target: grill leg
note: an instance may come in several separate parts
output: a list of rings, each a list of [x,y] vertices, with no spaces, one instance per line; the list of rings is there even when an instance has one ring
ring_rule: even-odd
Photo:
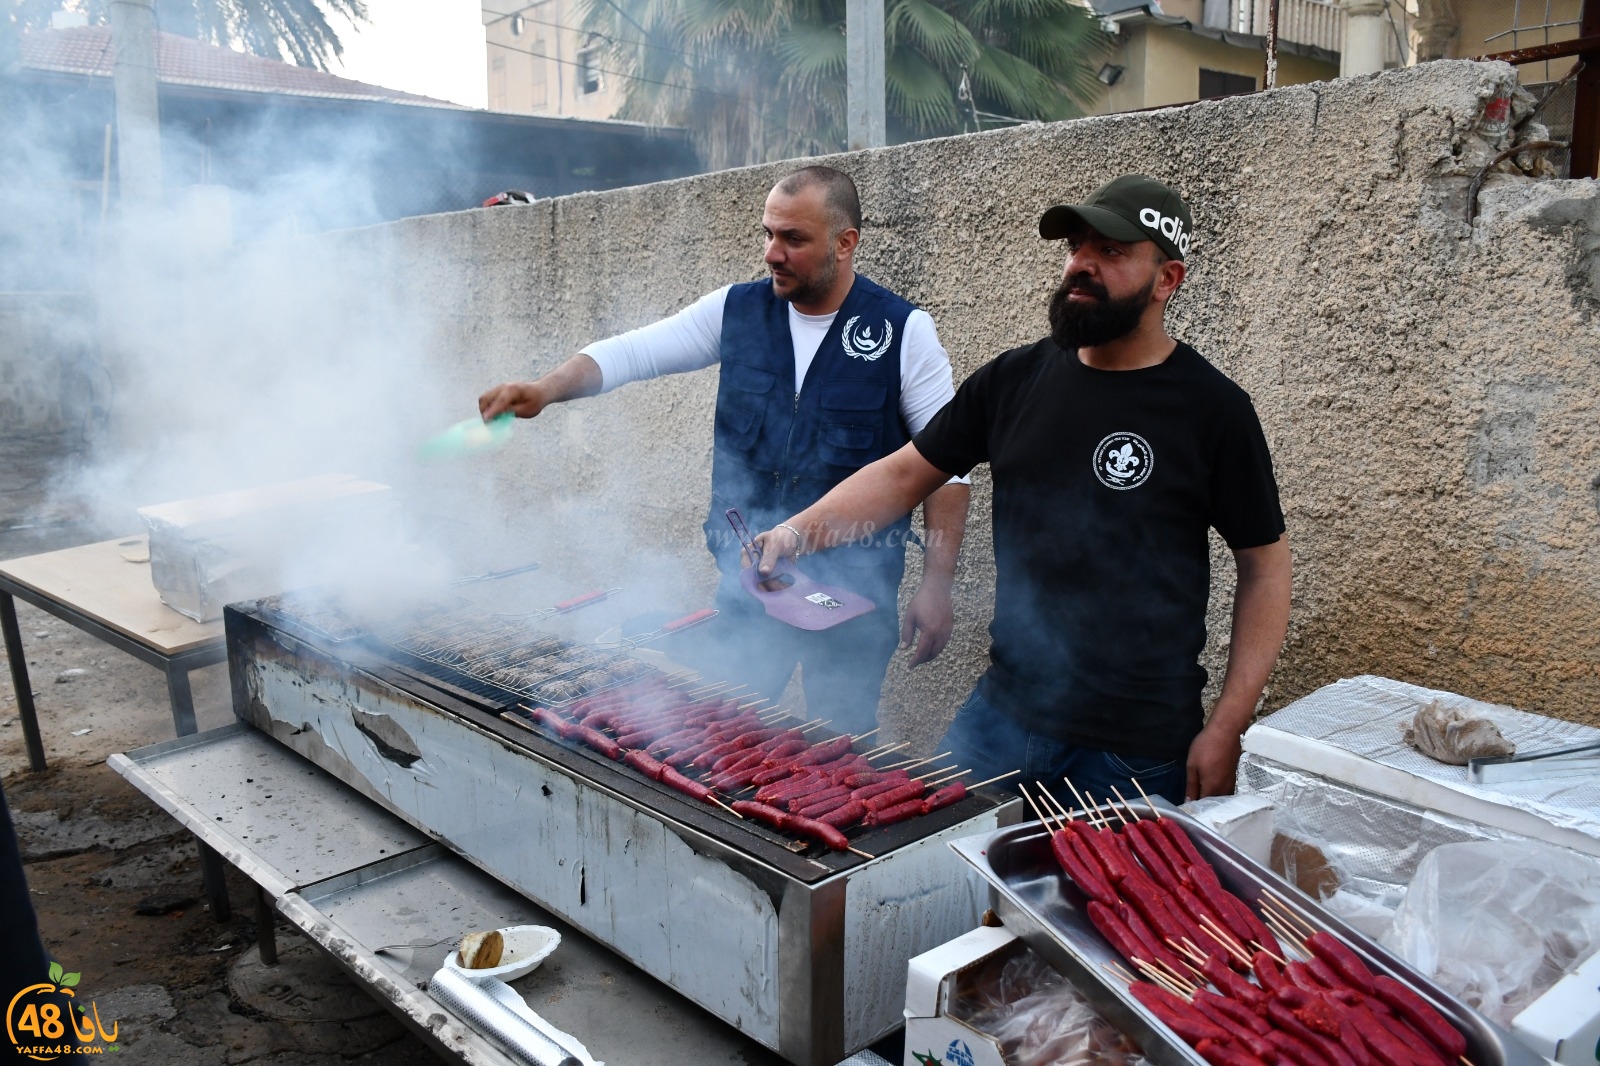
[[[275,912],[272,902],[264,888],[257,885],[254,892],[255,898],[258,947],[260,956],[264,965],[273,966],[278,965],[278,954],[275,933]]]
[[[165,669],[176,736],[181,737],[197,733],[197,727],[188,670],[169,663]]]
[[[230,921],[232,917],[230,900],[227,893],[224,862],[219,853],[205,843],[197,841],[204,886],[214,919],[220,924]]]
[[[0,592],[0,628],[2,632],[31,771],[38,772],[46,770],[46,761],[37,719],[30,681],[15,608],[15,599],[10,592]]]

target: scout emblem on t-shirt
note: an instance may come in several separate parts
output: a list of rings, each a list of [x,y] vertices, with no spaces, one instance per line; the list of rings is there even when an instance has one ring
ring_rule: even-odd
[[[1095,474],[1101,483],[1114,490],[1123,490],[1135,488],[1147,481],[1153,468],[1153,451],[1145,438],[1130,432],[1115,432],[1106,436],[1096,447],[1093,460]]]
[[[888,350],[893,338],[893,326],[887,319],[882,323],[881,332],[875,332],[869,325],[856,328],[861,316],[853,316],[846,323],[842,331],[841,340],[844,349],[849,356],[867,361],[876,361]]]

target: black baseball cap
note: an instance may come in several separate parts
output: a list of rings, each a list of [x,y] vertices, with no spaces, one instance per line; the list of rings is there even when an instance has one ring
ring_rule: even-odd
[[[1151,240],[1171,258],[1183,261],[1191,240],[1192,222],[1189,210],[1182,198],[1171,188],[1147,176],[1133,174],[1122,176],[1100,187],[1083,204],[1051,206],[1042,214],[1039,223],[1040,236],[1049,240],[1064,239],[1082,226],[1086,226],[1113,240],[1128,242]]]

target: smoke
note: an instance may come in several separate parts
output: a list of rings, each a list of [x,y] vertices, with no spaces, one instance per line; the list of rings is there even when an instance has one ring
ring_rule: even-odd
[[[102,200],[104,87],[56,98],[32,98],[8,82],[0,169],[0,369],[33,376],[14,395],[40,400],[7,428],[12,433],[66,426],[83,433],[82,451],[63,460],[53,479],[52,510],[79,515],[97,530],[140,530],[139,507],[336,473],[389,484],[394,501],[386,528],[322,529],[284,545],[283,585],[334,584],[365,600],[406,590],[437,591],[447,577],[527,563],[526,549],[492,520],[464,530],[459,500],[487,494],[482,467],[467,460],[428,466],[416,454],[423,438],[475,413],[476,392],[451,379],[429,328],[382,278],[386,264],[359,239],[344,242],[351,254],[330,258],[293,234],[379,218],[392,191],[396,145],[380,128],[310,128],[298,143],[301,164],[261,180],[186,186],[181,182],[231,160],[267,159],[284,144],[287,115],[270,113],[230,131],[225,153],[215,129],[202,138],[166,127],[162,146],[168,186],[161,204],[144,211]],[[461,147],[447,141],[432,146],[447,156]]]

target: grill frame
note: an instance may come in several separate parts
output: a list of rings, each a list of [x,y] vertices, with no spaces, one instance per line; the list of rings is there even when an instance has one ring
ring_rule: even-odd
[[[946,845],[953,839],[991,830],[1018,818],[1020,805],[981,793],[922,818],[862,834],[858,842],[879,856],[874,861],[814,849],[798,855],[777,834],[690,799],[596,753],[506,722],[479,697],[396,664],[364,643],[330,646],[246,605],[234,605],[225,619],[236,714],[798,1066],[830,1066],[899,1025],[906,959],[972,928],[988,902],[988,890]]]

